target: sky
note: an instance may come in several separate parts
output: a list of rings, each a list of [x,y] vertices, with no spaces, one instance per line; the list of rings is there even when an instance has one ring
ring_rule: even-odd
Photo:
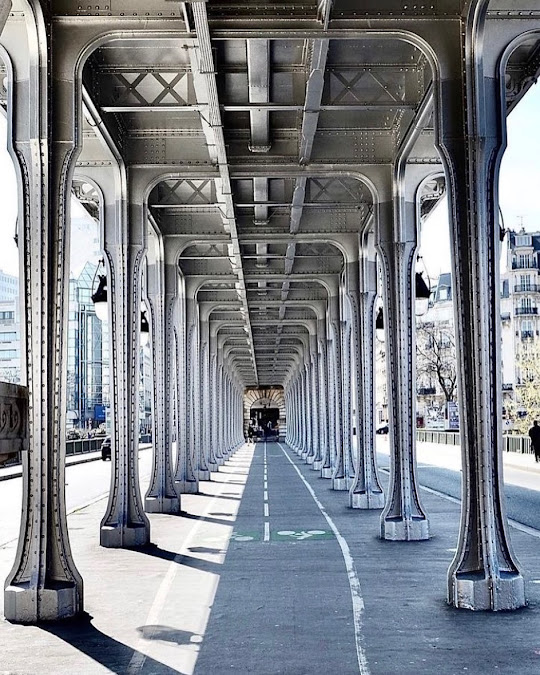
[[[507,118],[507,148],[502,159],[499,184],[499,202],[506,229],[520,230],[522,225],[528,231],[540,231],[540,125],[540,83],[533,86]],[[449,240],[448,212],[446,200],[442,200],[423,226],[420,251],[432,282],[442,272],[451,271]]]
[[[508,117],[507,124],[507,148],[501,164],[499,196],[505,227],[518,230],[523,225],[527,231],[540,230],[540,124],[540,83],[533,86]],[[0,222],[0,269],[11,274],[18,274],[18,254],[13,239],[17,214],[17,187],[14,168],[6,147],[7,125],[5,118],[0,114],[0,202],[2,206],[2,218]],[[443,199],[423,226],[420,250],[428,273],[432,281],[442,272],[451,271],[450,259],[447,201]],[[76,277],[90,250],[95,251],[97,246],[95,225],[76,200],[72,200],[72,217],[76,235],[72,239],[78,243],[72,247],[72,273]]]

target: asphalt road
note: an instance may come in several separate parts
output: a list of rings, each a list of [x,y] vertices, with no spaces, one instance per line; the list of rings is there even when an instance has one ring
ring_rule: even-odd
[[[68,513],[78,509],[92,501],[108,495],[110,482],[111,462],[98,461],[66,466],[66,505]],[[22,491],[22,478],[15,478],[0,482],[0,546],[18,537],[20,524]],[[149,479],[152,455],[151,448],[140,450],[139,462],[141,489],[144,495]]]
[[[418,443],[418,476],[420,484],[457,499],[461,499],[461,473],[460,469],[461,461],[459,447],[432,444],[428,443]],[[528,467],[518,468],[505,463],[504,468],[505,490],[508,517],[516,521],[540,531],[540,472]],[[377,440],[379,466],[384,469],[389,466],[388,442],[387,438]]]

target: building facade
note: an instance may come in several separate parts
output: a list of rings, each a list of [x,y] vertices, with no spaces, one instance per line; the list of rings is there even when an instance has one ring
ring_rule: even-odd
[[[527,373],[523,372],[522,358],[526,352],[540,348],[540,325],[539,321],[540,291],[539,263],[540,249],[540,232],[527,232],[523,229],[519,232],[509,232],[506,238],[506,252],[505,269],[501,276],[501,301],[503,393],[504,416],[510,420],[513,414],[527,414],[526,408],[520,409],[520,388],[526,383]]]
[[[68,426],[84,429],[93,428],[106,423],[107,411],[109,404],[109,361],[107,333],[107,326],[97,318],[91,298],[93,282],[97,265],[88,261],[78,277],[70,279],[69,292],[68,359],[67,369],[68,373]]]
[[[21,382],[20,322],[19,295],[19,280],[17,276],[11,275],[0,270],[0,380],[11,383],[17,384]]]

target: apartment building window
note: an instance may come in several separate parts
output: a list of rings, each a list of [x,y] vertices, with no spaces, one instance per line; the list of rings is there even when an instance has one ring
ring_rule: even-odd
[[[531,279],[530,275],[520,275],[520,286],[523,291],[531,290]]]
[[[534,337],[534,333],[532,321],[528,320],[524,320],[526,321],[522,321],[521,328],[521,339],[530,339]]]
[[[531,235],[516,235],[515,240],[515,245],[516,247],[520,247],[531,246],[532,244],[532,239]]]

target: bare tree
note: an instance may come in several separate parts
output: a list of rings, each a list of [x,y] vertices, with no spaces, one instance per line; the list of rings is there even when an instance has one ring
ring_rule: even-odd
[[[455,340],[453,325],[436,324],[431,322],[417,324],[417,375],[420,380],[423,376],[431,382],[435,381],[439,386],[444,396],[446,402],[454,401],[457,393],[457,374]]]
[[[517,381],[513,398],[506,407],[512,419],[514,430],[521,434],[526,434],[534,420],[540,420],[540,343],[533,341],[528,341],[521,344],[516,355]]]

